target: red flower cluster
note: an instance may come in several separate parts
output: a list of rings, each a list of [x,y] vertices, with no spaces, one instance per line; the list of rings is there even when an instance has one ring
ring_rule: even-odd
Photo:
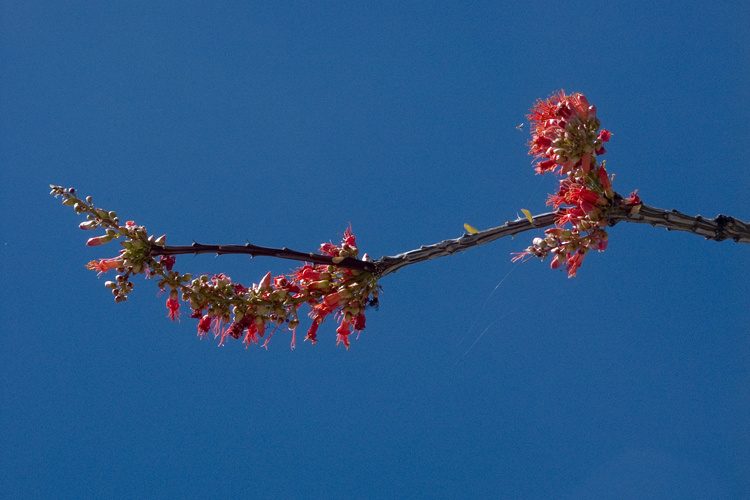
[[[592,154],[600,155],[606,152],[602,144],[611,138],[611,133],[605,130],[599,131],[600,122],[596,117],[596,107],[590,105],[586,97],[579,93],[568,96],[562,90],[545,100],[539,99],[527,117],[530,121],[533,137],[529,142],[530,154],[535,156],[537,172],[541,174],[560,168],[560,173],[565,174],[579,167],[588,174],[592,159]]]
[[[315,343],[317,339],[317,329],[327,316],[337,311],[337,316],[340,324],[337,330],[337,344],[343,343],[348,350],[350,344],[349,337],[353,330],[358,332],[365,329],[365,320],[364,309],[369,303],[377,307],[378,299],[377,283],[363,287],[358,277],[362,273],[348,269],[338,269],[331,266],[315,265],[317,266],[306,265],[288,276],[299,289],[296,297],[309,297],[308,303],[311,308],[310,315],[314,321],[305,339]],[[358,256],[358,251],[355,238],[349,226],[339,247],[327,242],[321,246],[320,252],[334,258],[334,260]],[[365,254],[365,260],[369,259]]]
[[[324,243],[320,248],[321,253],[331,257],[332,265],[305,265],[288,275],[273,277],[269,271],[257,285],[247,288],[222,274],[210,276],[204,275],[194,279],[190,274],[182,275],[172,269],[176,258],[172,255],[156,258],[152,253],[153,245],[164,247],[165,235],[158,238],[148,235],[145,227],[136,225],[132,220],[121,226],[116,213],[96,208],[91,198],[79,199],[74,190],[51,185],[54,196],[63,196],[63,203],[74,208],[78,214],[87,214],[87,221],[78,226],[85,230],[105,228],[105,235],[89,239],[88,246],[96,246],[124,237],[119,257],[90,262],[86,267],[102,274],[114,268],[118,274],[115,281],[106,281],[105,286],[111,290],[117,303],[125,301],[134,286],[130,278],[137,274],[145,274],[147,278],[160,278],[157,285],[162,292],[170,291],[166,304],[169,318],[173,321],[180,319],[180,299],[192,309],[190,317],[198,319],[198,335],[204,337],[211,329],[222,345],[227,337],[242,338],[245,345],[256,344],[265,336],[268,326],[273,328],[263,345],[267,347],[267,343],[278,328],[292,330],[291,347],[295,347],[295,332],[299,324],[298,309],[304,304],[309,305],[312,324],[305,339],[315,343],[319,326],[330,315],[334,315],[339,324],[337,330],[337,344],[342,343],[349,349],[351,334],[365,329],[365,308],[378,306],[379,289],[376,277],[371,273],[337,266],[346,258],[358,258],[358,250],[351,226],[346,229],[340,244]],[[365,254],[363,260],[369,261],[369,257]]]
[[[273,277],[270,272],[256,285],[249,289],[234,283],[225,275],[203,276],[194,280],[187,286],[181,286],[183,301],[190,303],[193,310],[191,317],[199,318],[198,335],[202,337],[212,328],[216,337],[221,337],[220,344],[229,336],[238,339],[242,337],[245,344],[257,344],[266,333],[266,325],[271,324],[275,328],[265,341],[264,347],[279,326],[292,330],[292,349],[296,343],[296,329],[299,324],[297,310],[304,302],[309,305],[313,322],[305,339],[316,344],[318,326],[331,314],[335,314],[340,324],[337,330],[337,344],[342,343],[349,349],[349,334],[365,329],[365,309],[368,305],[377,306],[378,290],[376,279],[368,273],[327,265],[314,265],[306,264],[289,275]],[[321,245],[320,253],[342,260],[347,257],[357,258],[358,252],[354,236],[350,228],[345,231],[343,240],[339,246],[328,243]]]
[[[609,140],[612,134],[605,130],[599,130],[600,123],[596,116],[596,110],[583,95],[578,93],[566,96],[563,90],[547,99],[537,101],[528,118],[531,123],[532,138],[529,142],[530,154],[535,156],[537,174],[551,172],[566,176],[560,183],[560,188],[556,194],[549,197],[547,204],[559,211],[556,222],[559,227],[545,231],[545,238],[535,238],[532,246],[514,257],[513,262],[528,256],[543,258],[552,255],[551,268],[556,269],[565,264],[569,277],[574,277],[586,254],[592,249],[603,251],[608,245],[608,235],[604,229],[607,225],[607,212],[614,204],[615,195],[603,161],[600,165],[596,156],[606,153],[603,144]],[[635,208],[640,202],[636,192],[619,204],[629,204]],[[562,229],[567,224],[571,225],[572,229]]]

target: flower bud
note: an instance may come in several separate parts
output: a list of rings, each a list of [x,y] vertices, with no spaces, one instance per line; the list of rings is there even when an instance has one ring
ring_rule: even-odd
[[[564,254],[559,254],[552,260],[551,265],[550,264],[551,269],[556,269],[560,267],[565,260],[565,258]]]
[[[269,288],[271,280],[271,272],[268,272],[263,278],[260,282],[259,284],[254,284],[252,289],[256,292],[263,291],[267,291]]]
[[[331,282],[327,280],[323,280],[319,281],[315,281],[310,283],[307,287],[310,290],[314,290],[329,291],[331,288]]]
[[[112,238],[112,236],[106,235],[102,236],[96,237],[95,238],[91,238],[86,242],[87,246],[96,246],[104,244],[109,242]]]

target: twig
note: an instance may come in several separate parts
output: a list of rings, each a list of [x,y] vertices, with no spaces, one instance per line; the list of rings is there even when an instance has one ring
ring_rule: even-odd
[[[690,216],[675,210],[670,211],[641,204],[640,210],[635,214],[631,214],[629,210],[618,210],[609,213],[608,217],[611,227],[620,222],[643,223],[669,230],[688,232],[702,236],[709,240],[721,241],[729,239],[739,243],[750,243],[750,224],[735,218],[721,214],[712,219],[706,219],[699,215]]]
[[[258,246],[247,243],[243,245],[207,245],[195,243],[188,246],[152,246],[151,255],[164,255],[199,254],[212,253],[217,255],[230,254],[245,254],[253,257],[266,256],[325,265],[335,265],[339,267],[374,273],[378,270],[374,263],[355,259],[347,257],[341,260],[325,255],[295,251],[284,247],[280,249]]]
[[[524,218],[508,222],[501,226],[489,229],[473,234],[465,234],[456,239],[450,239],[392,256],[386,256],[371,262],[348,258],[336,263],[332,257],[311,253],[298,252],[285,247],[280,249],[256,246],[248,243],[244,245],[207,245],[196,243],[189,246],[152,246],[152,255],[171,255],[213,253],[218,255],[225,254],[247,254],[253,256],[267,256],[354,269],[374,274],[378,278],[391,274],[408,265],[450,255],[503,238],[531,230],[544,228],[554,225],[558,211],[533,216],[533,223]],[[611,226],[621,222],[646,224],[671,230],[687,232],[702,236],[710,240],[721,241],[729,239],[739,243],[750,243],[750,224],[729,216],[720,215],[710,220],[699,215],[690,216],[674,210],[669,211],[641,204],[637,212],[633,213],[631,207],[622,205],[611,207],[606,214]]]

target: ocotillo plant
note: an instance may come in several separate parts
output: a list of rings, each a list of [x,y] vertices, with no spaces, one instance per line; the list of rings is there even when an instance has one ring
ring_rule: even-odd
[[[643,204],[636,190],[626,198],[615,192],[604,161],[598,161],[613,133],[601,128],[595,109],[581,93],[567,95],[561,90],[544,100],[538,100],[528,116],[532,137],[528,143],[537,174],[560,174],[559,190],[546,201],[555,211],[534,216],[523,208],[526,217],[480,232],[467,223],[461,237],[373,261],[366,253],[361,258],[351,226],[347,228],[339,245],[323,243],[318,254],[250,245],[214,245],[166,246],[164,237],[148,236],[146,228],[129,221],[121,224],[117,213],[94,207],[92,197],[78,198],[75,189],[51,185],[53,194],[88,219],[78,226],[86,230],[103,229],[105,234],[88,239],[87,246],[98,246],[120,238],[122,247],[117,256],[90,262],[86,267],[101,274],[115,269],[116,279],[105,283],[117,302],[125,301],[134,288],[132,277],[138,274],[157,279],[158,290],[168,293],[166,304],[171,321],[179,320],[181,301],[191,309],[190,317],[198,320],[198,333],[202,338],[210,331],[223,343],[227,337],[242,338],[245,345],[258,344],[270,329],[262,345],[267,346],[272,335],[279,329],[292,331],[291,347],[295,348],[298,310],[307,303],[312,324],[304,338],[315,345],[319,325],[331,314],[337,321],[337,342],[349,348],[351,334],[365,329],[365,311],[379,306],[379,279],[407,265],[455,253],[510,235],[546,227],[545,238],[534,238],[531,246],[513,256],[514,261],[532,257],[551,258],[551,269],[563,268],[574,278],[590,250],[605,251],[609,240],[607,228],[621,222],[645,223],[671,230],[686,231],[717,241],[731,239],[737,242],[750,243],[750,224],[722,215],[709,219],[651,207]],[[223,274],[194,276],[173,271],[176,255],[201,253],[263,255],[306,262],[303,266],[286,275],[274,276],[269,272],[256,284],[246,288]]]

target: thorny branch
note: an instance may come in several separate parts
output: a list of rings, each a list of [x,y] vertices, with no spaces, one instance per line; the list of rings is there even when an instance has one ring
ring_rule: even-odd
[[[256,246],[248,243],[244,245],[206,245],[195,243],[189,246],[153,246],[152,255],[172,255],[213,253],[218,255],[225,254],[247,254],[253,256],[267,256],[319,264],[328,264],[372,273],[378,278],[391,274],[406,266],[424,261],[446,256],[488,243],[507,236],[513,236],[528,231],[553,226],[559,212],[549,212],[532,217],[533,223],[524,218],[508,222],[501,226],[481,231],[475,234],[465,234],[458,238],[446,240],[392,256],[386,256],[371,262],[348,258],[338,262],[333,262],[333,257],[291,250],[286,247],[279,249]],[[669,230],[688,232],[704,237],[709,240],[721,241],[729,239],[739,243],[750,243],[750,224],[726,215],[720,215],[710,220],[699,215],[691,217],[676,210],[670,211],[641,204],[639,211],[631,215],[631,207],[612,207],[608,213],[609,226],[613,226],[620,222],[647,224]]]
[[[191,245],[185,246],[153,246],[151,252],[153,256],[163,255],[204,254],[209,253],[218,255],[231,254],[244,254],[252,257],[265,256],[324,265],[334,265],[342,268],[353,269],[373,273],[377,270],[374,263],[355,259],[349,257],[339,260],[333,257],[312,253],[305,253],[289,249],[285,247],[279,249],[253,245],[249,243],[242,245],[206,245],[195,242]]]

